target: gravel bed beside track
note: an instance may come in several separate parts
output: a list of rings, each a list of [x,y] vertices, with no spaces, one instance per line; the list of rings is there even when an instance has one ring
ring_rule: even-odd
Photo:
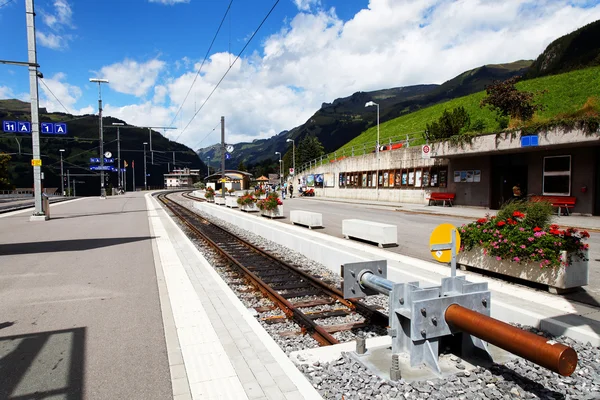
[[[494,365],[491,369],[479,368],[470,371],[466,370],[446,379],[434,379],[423,382],[406,383],[402,380],[395,382],[382,380],[345,355],[330,363],[316,363],[312,365],[297,365],[300,369],[325,399],[348,400],[427,399],[461,400],[480,399],[570,399],[585,400],[600,399],[600,348],[578,342],[566,337],[553,338],[574,348],[579,358],[578,367],[572,376],[567,378],[549,371],[523,359],[517,358],[503,365]],[[340,277],[300,254],[259,237],[225,222],[203,214],[194,209],[198,214],[223,227],[312,274],[320,277],[331,285],[339,288]],[[297,350],[318,347],[318,343],[308,335],[283,337],[278,333],[299,331],[298,326],[292,322],[268,324],[260,319],[281,315],[279,309],[258,313],[260,323],[287,354]],[[232,282],[233,289],[248,308],[273,305],[267,298],[257,299],[253,293],[243,293],[238,290],[248,287],[234,274],[224,272],[219,260],[209,248],[193,240],[196,245],[227,283]],[[366,298],[365,304],[382,306],[387,313],[387,296],[379,295]],[[339,332],[333,335],[340,341],[354,340],[355,334],[351,332]],[[534,328],[516,325],[548,338],[553,337]],[[385,334],[385,332],[361,332],[368,337]],[[180,202],[190,208],[191,201],[182,198]],[[320,305],[313,310],[326,310],[331,309]],[[456,361],[459,365],[462,361],[457,357]],[[335,323],[329,319],[328,324]]]

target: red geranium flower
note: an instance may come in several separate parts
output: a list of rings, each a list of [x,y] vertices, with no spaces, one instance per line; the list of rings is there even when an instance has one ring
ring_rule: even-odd
[[[542,229],[538,227],[536,227],[532,230],[535,232],[539,232],[543,230]]]
[[[505,221],[499,221],[498,223],[497,221],[497,226],[501,227],[505,225],[506,224]]]
[[[522,212],[518,211],[514,211],[513,216],[513,217],[520,218],[524,218],[525,216]]]
[[[507,221],[510,225],[517,225],[518,222],[512,219],[513,218],[508,218]]]
[[[588,232],[584,230],[584,231],[581,232],[581,236],[584,238],[589,238],[590,236]]]
[[[559,226],[555,224],[551,224],[553,225],[550,225],[550,229],[553,230],[558,230],[559,228]]]
[[[485,218],[480,218],[482,219],[478,219],[477,222],[478,223],[482,223],[480,224],[487,223],[487,219]]]

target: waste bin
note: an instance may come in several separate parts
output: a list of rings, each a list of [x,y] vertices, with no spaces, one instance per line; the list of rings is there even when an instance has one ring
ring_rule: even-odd
[[[51,219],[50,218],[49,197],[47,196],[48,195],[42,194],[42,209],[47,219]]]

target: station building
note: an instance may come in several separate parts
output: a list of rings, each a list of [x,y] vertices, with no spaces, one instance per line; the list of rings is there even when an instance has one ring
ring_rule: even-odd
[[[200,169],[195,169],[184,168],[182,169],[175,169],[169,173],[164,174],[164,188],[190,188],[194,186],[192,185],[200,180]]]
[[[534,135],[524,136],[513,133],[492,134],[473,137],[469,143],[457,144],[446,141],[429,145],[429,152],[424,152],[422,146],[406,147],[375,153],[339,159],[334,162],[321,162],[297,176],[300,182],[315,188],[317,196],[423,204],[428,204],[428,199],[433,192],[455,193],[455,205],[471,206],[496,209],[513,197],[513,187],[519,184],[523,196],[531,195],[572,197],[576,201],[573,213],[585,215],[600,215],[600,136],[596,133],[587,133],[579,129],[564,130],[557,128]]]

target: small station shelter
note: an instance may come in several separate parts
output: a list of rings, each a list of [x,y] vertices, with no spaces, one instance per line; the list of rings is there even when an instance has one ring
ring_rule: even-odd
[[[221,190],[222,185],[225,184],[225,189],[244,190],[249,190],[251,181],[253,176],[249,172],[234,170],[225,170],[224,173],[219,171],[204,178],[207,187],[211,187],[217,191]],[[225,182],[221,182],[224,177]]]

